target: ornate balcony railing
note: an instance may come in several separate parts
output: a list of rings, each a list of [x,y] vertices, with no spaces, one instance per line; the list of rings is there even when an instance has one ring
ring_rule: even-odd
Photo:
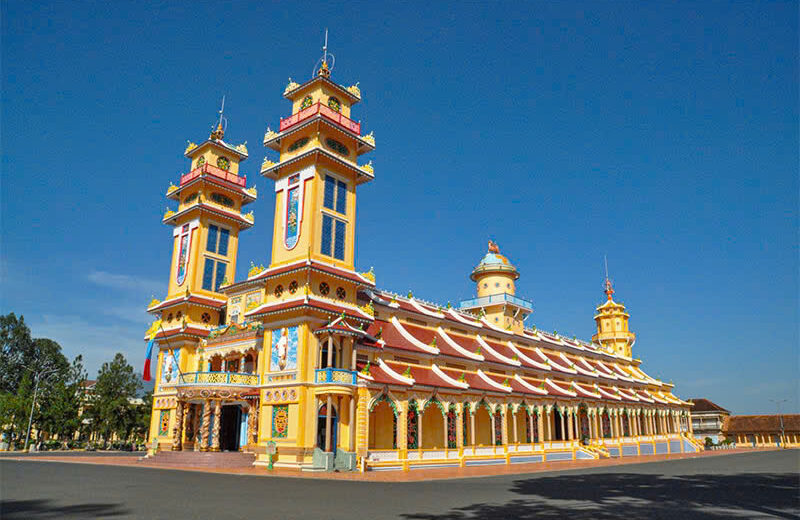
[[[503,303],[512,303],[525,309],[532,310],[533,308],[533,303],[527,300],[505,293],[498,294],[461,301],[459,305],[459,309],[470,309],[480,307],[484,307],[492,304]]]
[[[325,368],[323,369],[317,369],[316,372],[315,382],[319,384],[329,384],[352,385],[357,385],[357,372],[349,370],[333,368]]]
[[[181,186],[198,177],[203,174],[207,174],[221,179],[231,183],[242,187],[246,187],[246,176],[239,176],[217,167],[209,164],[205,164],[181,176],[180,181]]]
[[[253,374],[233,372],[223,372],[209,371],[207,372],[191,372],[181,374],[173,384],[180,385],[219,385],[242,386],[258,386],[260,379],[257,374]]]
[[[286,118],[280,119],[279,131],[282,132],[318,114],[346,129],[360,136],[361,124],[352,120],[341,114],[318,102]]]

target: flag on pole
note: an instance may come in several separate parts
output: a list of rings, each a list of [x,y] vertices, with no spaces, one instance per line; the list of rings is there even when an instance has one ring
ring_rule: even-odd
[[[153,323],[146,333],[146,337],[148,337],[148,341],[143,370],[143,381],[151,381],[151,374],[150,370],[152,353],[155,342],[157,333],[161,326],[161,321],[160,319],[153,322]]]

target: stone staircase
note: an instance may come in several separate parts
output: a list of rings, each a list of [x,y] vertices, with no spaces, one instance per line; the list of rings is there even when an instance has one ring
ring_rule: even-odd
[[[251,468],[256,458],[255,454],[238,452],[205,452],[183,451],[160,451],[153,457],[141,458],[139,462],[167,467],[181,467],[214,468],[226,469],[235,468]]]

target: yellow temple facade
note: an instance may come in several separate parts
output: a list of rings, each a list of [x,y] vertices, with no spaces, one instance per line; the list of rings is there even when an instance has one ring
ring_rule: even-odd
[[[597,333],[588,342],[524,326],[534,306],[515,292],[520,273],[494,242],[469,276],[476,284],[476,297],[451,308],[377,289],[373,272],[357,272],[354,254],[357,188],[374,179],[374,168],[360,157],[376,149],[372,133],[364,135],[350,112],[361,99],[360,87],[337,84],[325,60],[313,78],[302,84],[290,81],[283,94],[291,104],[291,115],[281,119],[277,131],[268,129],[263,141],[270,153],[259,170],[274,186],[275,212],[271,260],[266,267],[251,262],[246,280],[235,280],[239,233],[255,224],[252,214],[243,211],[259,197],[240,168],[248,156],[246,145],[227,144],[222,117],[206,142],[186,146],[189,169],[165,194],[178,205],[164,214],[163,222],[173,228],[173,252],[166,298],[152,301],[148,308],[156,320],[146,336],[158,346],[150,440],[157,451],[252,453],[254,465],[275,465],[312,470],[382,470],[568,460],[697,451],[688,416],[690,404],[673,395],[672,385],[648,376],[632,353],[635,340],[624,305],[612,299],[613,289],[607,280],[607,301],[596,308]]]

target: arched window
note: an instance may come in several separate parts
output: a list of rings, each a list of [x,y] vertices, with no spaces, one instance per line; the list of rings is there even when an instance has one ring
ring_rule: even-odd
[[[228,207],[234,207],[234,201],[229,197],[220,193],[214,192],[209,196],[211,200],[216,203]]]
[[[338,141],[328,137],[325,141],[326,146],[335,152],[341,155],[345,156],[349,156],[349,149]]]
[[[196,167],[198,167],[198,168],[204,165],[206,161],[205,157],[204,156],[200,156],[197,160]]]
[[[328,101],[328,107],[333,110],[337,112],[339,112],[341,108],[341,106],[340,102],[337,98],[333,97],[330,97]]]
[[[303,100],[300,107],[301,110],[309,107],[313,104],[313,100],[311,96],[306,96]]]
[[[308,143],[310,139],[307,137],[303,137],[298,139],[291,144],[289,146],[287,150],[290,152],[293,152],[303,147]]]

